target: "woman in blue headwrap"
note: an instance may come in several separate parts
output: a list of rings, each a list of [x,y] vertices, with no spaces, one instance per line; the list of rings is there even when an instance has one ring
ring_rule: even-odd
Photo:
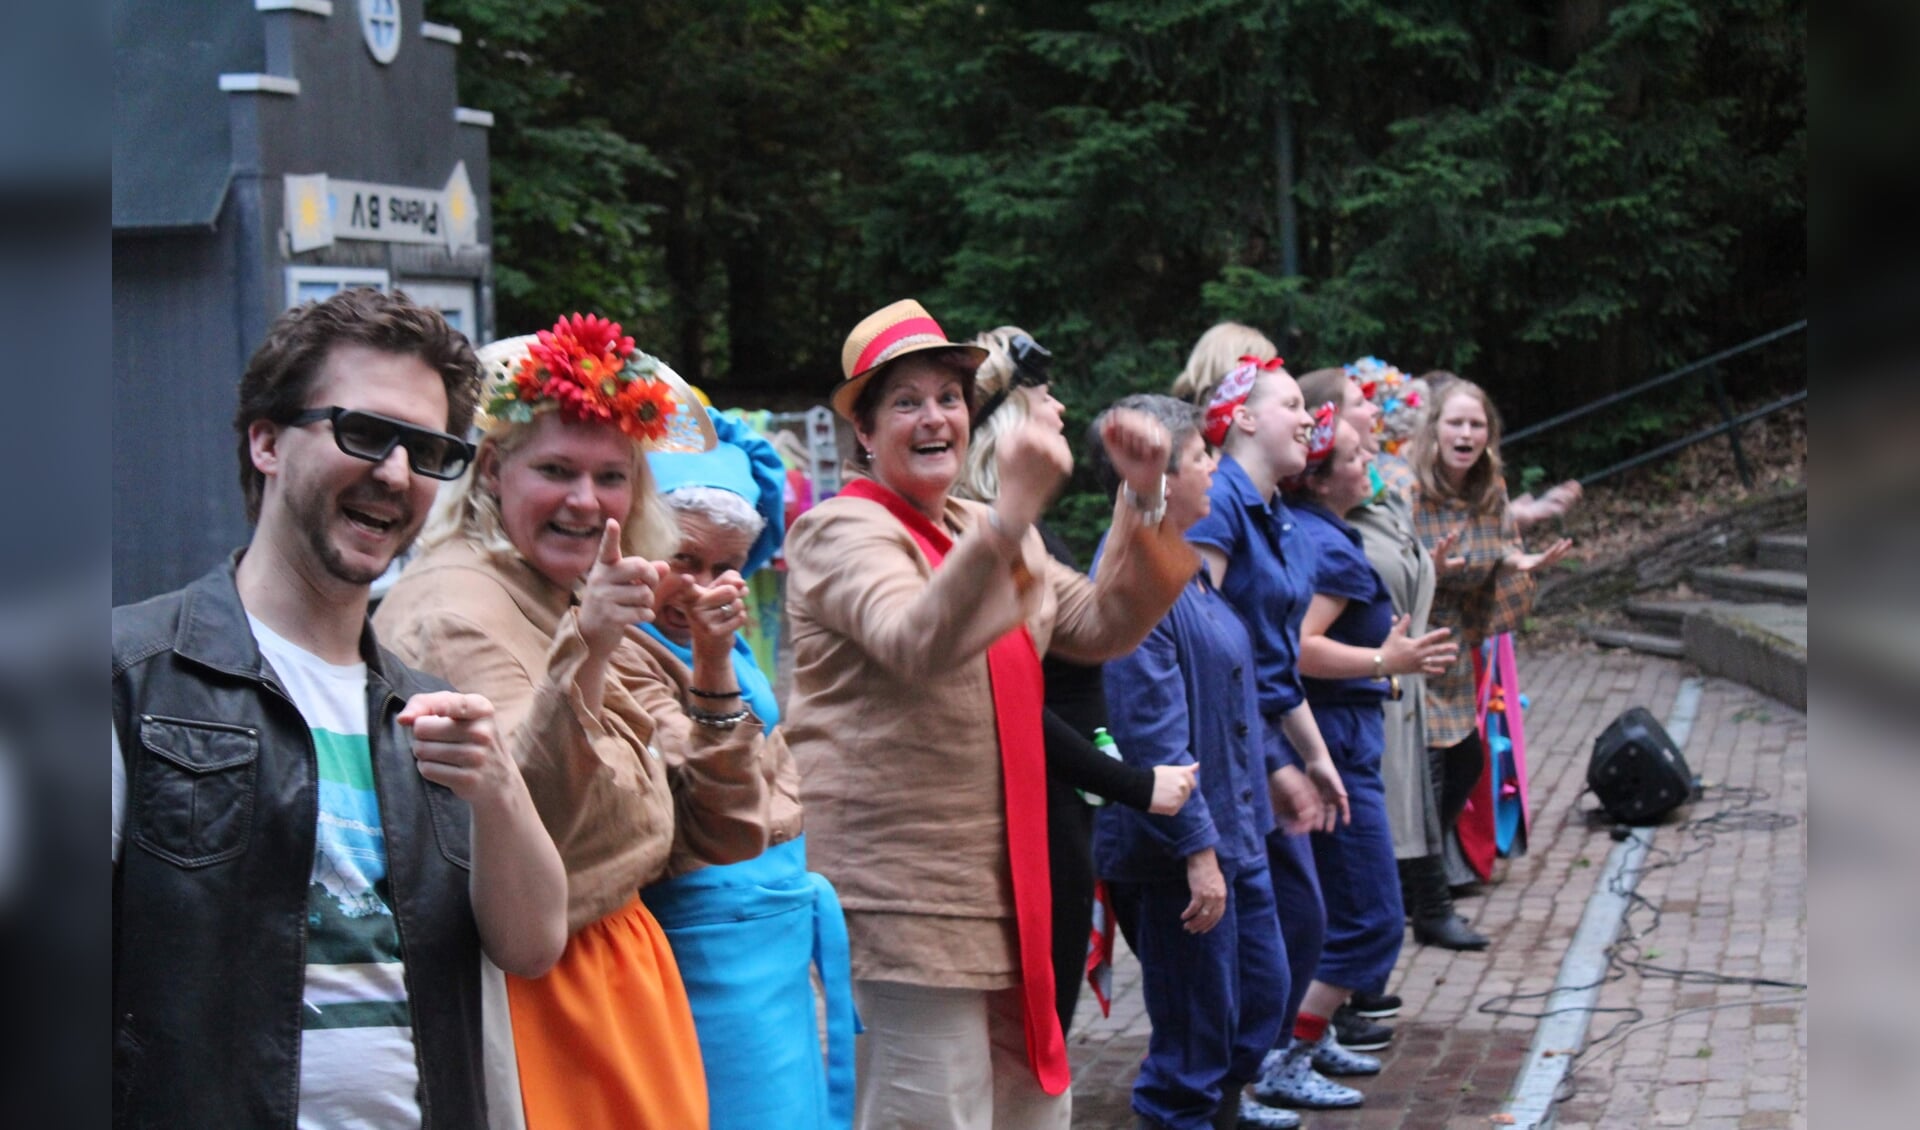
[[[695,870],[649,886],[641,895],[669,938],[687,989],[707,1077],[712,1130],[784,1126],[840,1130],[852,1124],[854,1022],[845,924],[831,885],[806,869],[798,772],[784,741],[772,742],[764,766],[770,798],[768,850],[755,860]],[[769,442],[735,419],[709,411],[719,443],[708,453],[650,455],[650,469],[682,532],[679,548],[668,564],[704,588],[724,581],[738,585],[775,555],[783,540],[782,460]],[[744,702],[770,731],[780,719],[773,689],[745,641],[735,635],[731,657]],[[691,665],[696,638],[683,611],[668,603],[640,630],[679,662]],[[823,1060],[810,975],[817,967],[827,1003],[827,1054]]]

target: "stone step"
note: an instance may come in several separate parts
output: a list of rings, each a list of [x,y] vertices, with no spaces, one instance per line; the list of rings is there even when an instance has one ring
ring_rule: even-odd
[[[1627,600],[1622,608],[1625,614],[1640,626],[1677,639],[1680,635],[1685,617],[1709,606],[1713,601],[1698,599],[1657,599],[1635,598]]]
[[[1686,652],[1684,641],[1680,637],[1589,625],[1582,628],[1582,633],[1586,638],[1603,647],[1625,648],[1642,653],[1677,659],[1685,658]]]
[[[1687,617],[1683,629],[1686,658],[1705,672],[1742,682],[1801,710],[1806,710],[1806,683],[1807,609],[1803,594],[1799,603],[1748,603],[1715,605]]]
[[[1767,534],[1755,540],[1754,563],[1757,568],[1807,573],[1808,567],[1808,540],[1805,532]]]
[[[1719,600],[1747,603],[1764,602],[1805,604],[1807,600],[1807,577],[1806,573],[1783,570],[1730,567],[1714,567],[1691,569],[1690,578],[1693,587]]]

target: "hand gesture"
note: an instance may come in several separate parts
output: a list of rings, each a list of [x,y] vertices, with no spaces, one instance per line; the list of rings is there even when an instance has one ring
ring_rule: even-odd
[[[1288,765],[1274,771],[1269,777],[1270,797],[1276,818],[1289,835],[1319,829],[1327,819],[1319,792],[1298,767]]]
[[[1191,896],[1190,902],[1180,915],[1184,930],[1193,934],[1203,934],[1214,928],[1224,917],[1227,899],[1227,888],[1214,849],[1208,848],[1187,857],[1187,878]]]
[[[1434,564],[1436,576],[1441,576],[1464,567],[1467,563],[1465,556],[1455,556],[1454,551],[1463,536],[1464,530],[1456,529],[1447,533],[1435,542],[1429,551]]]
[[[1553,564],[1562,559],[1572,547],[1572,539],[1562,538],[1555,542],[1539,553],[1520,553],[1507,557],[1504,562],[1507,568],[1523,573],[1529,573]]]
[[[600,658],[610,656],[629,625],[653,620],[656,603],[656,591],[667,568],[638,556],[621,555],[619,521],[607,520],[596,561],[587,576],[578,611],[581,632],[591,655]]]
[[[1350,823],[1349,803],[1344,784],[1329,756],[1306,764],[1305,772],[1318,794],[1323,814],[1322,821],[1315,830],[1332,833],[1339,825]]]
[[[501,746],[493,724],[494,708],[490,700],[481,695],[446,691],[417,694],[408,699],[396,721],[412,728],[415,765],[422,778],[445,786],[470,804],[478,806],[520,787],[519,770]]]
[[[1072,456],[1063,435],[1030,420],[999,440],[996,453],[1001,492],[995,506],[1014,533],[1022,531],[1041,515],[1072,470]]]
[[[1450,630],[1445,628],[1437,629],[1415,639],[1409,637],[1411,617],[1403,614],[1395,618],[1392,628],[1380,649],[1386,671],[1394,675],[1437,674],[1445,671],[1457,658],[1458,646],[1449,642]]]
[[[1114,470],[1137,496],[1150,502],[1157,498],[1171,452],[1171,438],[1165,427],[1144,413],[1127,409],[1116,409],[1107,414],[1101,428],[1101,439]]]
[[[1160,765],[1152,767],[1153,785],[1151,802],[1148,811],[1153,814],[1167,816],[1174,815],[1180,811],[1196,787],[1198,767],[1197,763],[1190,765]]]
[[[729,661],[736,633],[746,625],[745,582],[736,571],[729,570],[707,586],[700,586],[681,574],[672,574],[660,585],[659,598],[663,601],[675,598],[686,613],[692,636],[692,648],[696,655]]]

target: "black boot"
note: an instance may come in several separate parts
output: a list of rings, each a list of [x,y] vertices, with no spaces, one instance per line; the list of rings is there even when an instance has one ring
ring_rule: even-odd
[[[1414,938],[1418,943],[1463,951],[1485,950],[1490,940],[1476,931],[1455,913],[1442,858],[1436,855],[1398,861],[1404,902],[1412,925]]]

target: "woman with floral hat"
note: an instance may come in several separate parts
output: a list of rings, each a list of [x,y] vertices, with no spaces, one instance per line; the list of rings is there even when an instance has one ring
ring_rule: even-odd
[[[809,1130],[847,1127],[852,1123],[854,1025],[845,923],[833,888],[822,876],[808,873],[797,767],[783,743],[769,743],[774,756],[762,762],[770,797],[768,849],[755,859],[687,871],[646,887],[641,896],[667,933],[689,996],[706,1072],[712,1130],[757,1130],[772,1126]],[[783,460],[772,445],[739,419],[708,409],[719,443],[708,453],[652,452],[647,460],[657,486],[680,527],[681,541],[667,567],[692,581],[681,600],[663,602],[642,629],[688,670],[699,662],[691,596],[702,585],[742,583],[775,556],[784,538]],[[729,657],[745,703],[769,730],[780,721],[773,688],[745,640],[735,633]],[[823,1051],[811,978],[816,967],[826,1000],[827,1040]]]
[[[951,494],[968,452],[974,376],[985,350],[953,342],[919,304],[907,299],[864,318],[847,338],[832,408],[853,425],[862,453],[841,493],[803,514],[786,541],[794,684],[783,726],[802,770],[812,862],[835,883],[846,911],[859,1016],[857,1127],[1065,1128],[1071,1120],[1070,1077],[1052,986],[1040,657],[1052,652],[1093,663],[1131,650],[1165,612],[1193,572],[1193,552],[1159,521],[1169,440],[1164,428],[1137,413],[1116,413],[1106,427],[1107,444],[1127,486],[1115,508],[1108,566],[1097,583],[1050,559],[1032,526],[1072,466],[1060,433],[1030,422],[1000,441],[997,500],[989,507]]]
[[[442,491],[422,536],[423,554],[402,574],[375,617],[384,640],[409,662],[486,694],[567,871],[569,941],[561,961],[543,978],[493,977],[485,1002],[491,1123],[495,1128],[696,1127],[708,1124],[708,1104],[695,1028],[671,948],[638,891],[671,873],[754,858],[767,844],[767,766],[783,756],[779,742],[743,702],[730,657],[731,636],[745,619],[739,584],[723,579],[702,586],[656,564],[678,544],[673,518],[655,491],[643,452],[711,448],[712,426],[683,381],[603,318],[575,315],[534,336],[493,343],[479,351],[492,393],[475,463]],[[670,602],[686,609],[695,643],[692,670],[634,626]]]

